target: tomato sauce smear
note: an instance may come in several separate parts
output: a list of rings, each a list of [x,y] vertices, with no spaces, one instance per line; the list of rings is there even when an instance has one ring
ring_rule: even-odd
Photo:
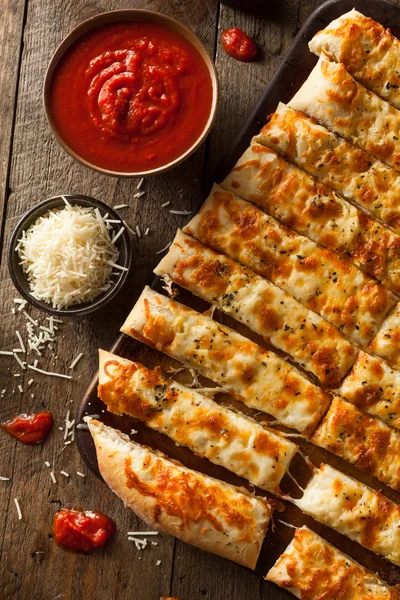
[[[68,50],[57,66],[53,75],[50,93],[50,108],[53,121],[61,137],[76,154],[96,166],[109,170],[123,173],[148,171],[167,164],[180,156],[196,142],[207,123],[211,112],[213,92],[211,77],[205,62],[199,53],[183,36],[157,23],[134,21],[127,21],[107,25],[88,33]]]
[[[94,549],[105,546],[110,539],[114,534],[116,530],[115,522],[109,517],[98,511],[86,511],[70,509],[62,509],[55,515],[53,523],[53,538],[56,543],[63,548],[72,552],[81,553],[87,553]]]
[[[17,440],[27,445],[43,443],[50,433],[53,426],[53,418],[51,412],[42,412],[35,414],[20,414],[1,424],[2,429]]]

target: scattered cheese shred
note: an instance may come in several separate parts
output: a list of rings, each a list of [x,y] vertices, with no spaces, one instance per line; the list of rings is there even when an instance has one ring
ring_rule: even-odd
[[[127,208],[128,206],[128,204],[121,204],[114,206],[114,210],[118,210],[120,209]]]
[[[77,471],[77,475],[81,477],[86,477],[84,476],[86,475],[81,472]]]
[[[20,345],[20,349],[21,349],[23,353],[26,353],[26,351],[24,343],[22,339],[22,337],[18,330],[15,332],[18,339]]]
[[[30,369],[43,374],[56,377],[58,377],[68,379],[72,379],[72,376],[59,373],[52,372],[46,371],[36,367],[36,366],[28,364],[27,366],[29,370]]]
[[[157,531],[150,531],[146,532],[136,531],[128,531],[127,534],[129,536],[136,536],[140,535],[145,536],[154,535],[158,535],[159,532]]]
[[[169,210],[170,214],[178,215],[182,215],[187,216],[191,214],[191,211],[179,210]]]
[[[22,369],[26,370],[25,362],[22,362],[17,353],[13,352],[14,357],[19,364],[19,365]]]
[[[169,248],[172,243],[173,242],[169,242],[165,247],[157,251],[155,254],[159,254],[165,251]]]
[[[21,265],[28,278],[32,295],[57,308],[64,308],[72,305],[90,301],[111,286],[110,276],[114,265],[117,261],[119,256],[118,250],[113,241],[99,210],[75,205],[71,206],[67,201],[65,208],[51,210],[39,218],[24,233],[18,244],[18,253]]]
[[[57,480],[56,479],[53,471],[50,472],[50,476],[51,478],[53,483],[56,484],[57,482]]]
[[[22,520],[22,514],[19,502],[17,498],[14,498],[14,502],[17,510],[18,518],[20,520]]]
[[[68,478],[69,476],[69,474],[68,473],[64,471],[60,471],[60,475],[61,474]]]
[[[0,481],[9,481],[10,479],[10,478],[2,476],[0,476]]]
[[[82,352],[77,355],[77,356],[70,365],[69,370],[75,369],[74,368],[83,356],[83,354]]]

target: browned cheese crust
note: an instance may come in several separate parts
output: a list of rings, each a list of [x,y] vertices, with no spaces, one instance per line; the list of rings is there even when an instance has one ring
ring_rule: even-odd
[[[400,490],[400,433],[380,420],[369,415],[352,404],[338,397],[334,400],[316,431],[310,439],[311,442],[328,450],[355,465],[359,470],[374,476],[396,490]]]
[[[200,548],[230,559],[250,568],[255,567],[267,527],[274,509],[274,502],[257,498],[231,485],[189,469],[177,462],[168,459],[161,453],[130,441],[128,437],[96,420],[87,418],[89,428],[94,440],[100,472],[108,486],[143,520],[151,526]]]
[[[293,540],[268,573],[266,579],[293,593],[298,599],[305,600],[399,600],[399,593],[366,569],[341,552],[318,535],[306,527],[296,530]]]

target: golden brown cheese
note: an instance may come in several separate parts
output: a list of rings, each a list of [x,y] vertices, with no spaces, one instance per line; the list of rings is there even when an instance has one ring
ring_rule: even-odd
[[[376,477],[381,481],[396,490],[400,490],[400,432],[390,427],[382,421],[369,415],[352,404],[338,397],[333,401],[323,419],[310,439],[312,443],[322,447],[352,463],[360,470]]]
[[[299,499],[292,500],[301,510],[323,524],[328,526],[368,549],[400,566],[400,507],[382,494],[355,480],[326,464],[322,464],[319,469],[315,469],[314,474],[307,484],[303,496]]]
[[[246,491],[185,467],[177,461],[170,460],[163,454],[129,440],[128,436],[91,418],[86,417],[95,445],[100,473],[107,484],[137,516],[153,527],[198,547],[254,569],[274,507],[274,502],[253,496]]]
[[[371,155],[398,171],[400,170],[400,112],[395,108],[359,84],[346,70],[343,65],[332,62],[321,57],[305,82],[289,103],[290,107],[306,114]]]
[[[383,322],[384,316],[395,301],[391,294],[384,287],[365,275],[347,260],[330,251],[321,248],[307,238],[294,232],[264,213],[255,206],[236,197],[231,193],[215,185],[210,195],[199,212],[185,228],[186,232],[194,236],[204,243],[252,268],[255,272],[267,278],[292,295],[299,301],[337,327],[356,344],[367,347]],[[279,192],[264,196],[245,192],[242,187],[237,192],[269,210],[273,205],[275,214],[280,206],[284,212],[287,204],[290,210],[294,210],[295,202],[291,194],[287,194],[280,205]],[[245,160],[247,152],[243,157],[246,168],[240,171],[240,177],[246,177],[246,191],[252,185],[257,185],[254,163]],[[224,183],[225,187],[232,187],[238,176],[233,171]],[[306,214],[302,219],[312,227],[310,216]],[[272,166],[268,171],[274,179]],[[283,180],[282,187],[288,189]]]
[[[396,171],[314,121],[302,113],[280,103],[275,113],[271,115],[268,122],[253,140],[278,152],[342,196],[359,206],[400,234],[400,204],[398,200],[400,193],[400,174]],[[362,220],[363,226],[367,230],[365,234],[357,226],[357,221],[353,221],[353,229],[357,235],[364,235],[373,227],[373,222]],[[362,214],[357,214],[354,208],[349,208],[352,219],[362,219]],[[333,196],[330,200],[336,202],[339,207],[343,204],[343,199]]]
[[[347,71],[368,88],[397,108],[400,108],[400,73],[398,67],[400,60],[400,41],[379,23],[353,9],[332,22],[324,29],[318,32],[309,43],[310,50],[319,56],[324,53],[337,62],[343,63]]]
[[[382,325],[376,336],[372,341],[368,349],[373,353],[385,359],[386,362],[394,369],[400,370],[400,303],[398,303],[389,314]]]
[[[292,541],[267,574],[266,579],[289,591],[300,600],[399,600],[400,594],[380,579],[334,547],[305,526],[296,530]]]
[[[233,330],[218,323],[209,317],[186,307],[146,287],[122,327],[121,331],[151,346],[196,369],[202,374],[226,389],[231,395],[248,406],[275,416],[280,423],[305,433],[311,433],[330,403],[330,397],[319,388],[312,384],[293,367],[275,354],[266,350]]]
[[[396,293],[400,293],[400,237],[343,199],[330,189],[297,167],[290,164],[274,150],[254,142],[240,159],[235,167],[222,183],[222,187],[255,204],[288,226],[319,244],[347,256],[365,273],[383,282],[385,286]],[[269,136],[261,134],[255,138],[268,145]],[[389,295],[383,288],[382,293]]]
[[[386,102],[354,80],[343,65],[325,60],[322,56],[304,84],[289,103],[291,108],[303,112],[386,164],[400,172],[400,111]]]
[[[139,363],[129,361],[113,354],[99,350],[99,377],[98,396],[106,404],[109,411],[120,415],[125,414],[140,420],[150,427],[165,434],[180,445],[189,447],[194,453],[226,468],[261,488],[275,493],[279,492],[279,484],[298,448],[293,442],[288,441],[271,430],[263,427],[252,419],[218,404],[213,400],[199,393],[163,376],[159,367],[152,369],[147,368]]]
[[[338,392],[342,396],[372,415],[380,418],[388,424],[400,430],[400,371],[391,369],[384,361],[370,355],[361,351],[358,356],[353,368],[344,380]]]
[[[198,241],[178,230],[176,237],[167,254],[153,272],[160,276],[167,276],[196,295],[213,304],[263,337],[268,343],[285,352],[306,370],[314,374],[322,384],[332,387],[339,384],[350,368],[356,357],[357,349],[344,339],[338,330],[315,313],[309,310],[279,288],[233,260],[208,248]]]

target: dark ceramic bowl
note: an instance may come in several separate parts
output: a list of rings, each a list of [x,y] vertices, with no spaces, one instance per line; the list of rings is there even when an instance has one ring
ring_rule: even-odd
[[[213,61],[199,38],[188,28],[178,21],[166,15],[148,10],[134,9],[123,9],[99,14],[83,22],[73,29],[56,50],[51,60],[46,73],[43,92],[44,106],[48,122],[58,142],[66,152],[70,154],[74,159],[82,164],[103,174],[120,177],[133,177],[154,175],[168,170],[184,161],[200,146],[210,132],[216,114],[219,91],[217,72]],[[168,163],[159,167],[144,171],[130,172],[119,172],[103,168],[93,164],[79,156],[63,139],[55,124],[52,116],[50,98],[52,78],[57,66],[67,50],[77,41],[89,32],[108,24],[122,21],[145,21],[160,24],[184,37],[197,51],[203,59],[209,72],[212,84],[213,98],[209,117],[197,140],[184,153]]]
[[[115,282],[108,290],[89,302],[75,305],[61,309],[56,309],[46,302],[36,299],[31,295],[29,282],[19,262],[19,256],[15,249],[22,234],[22,230],[27,230],[38,218],[50,210],[56,208],[63,208],[65,204],[61,196],[55,196],[36,205],[23,216],[13,231],[10,240],[8,250],[8,266],[11,279],[22,297],[37,308],[54,315],[65,316],[86,315],[105,306],[118,292],[127,278],[128,271],[121,271],[120,277],[115,277]],[[86,207],[98,208],[102,215],[108,214],[112,220],[120,220],[123,227],[122,218],[111,208],[99,200],[86,196],[75,194],[63,194],[70,204]],[[128,232],[126,228],[116,242],[119,253],[119,264],[129,269],[131,264],[131,246]]]

